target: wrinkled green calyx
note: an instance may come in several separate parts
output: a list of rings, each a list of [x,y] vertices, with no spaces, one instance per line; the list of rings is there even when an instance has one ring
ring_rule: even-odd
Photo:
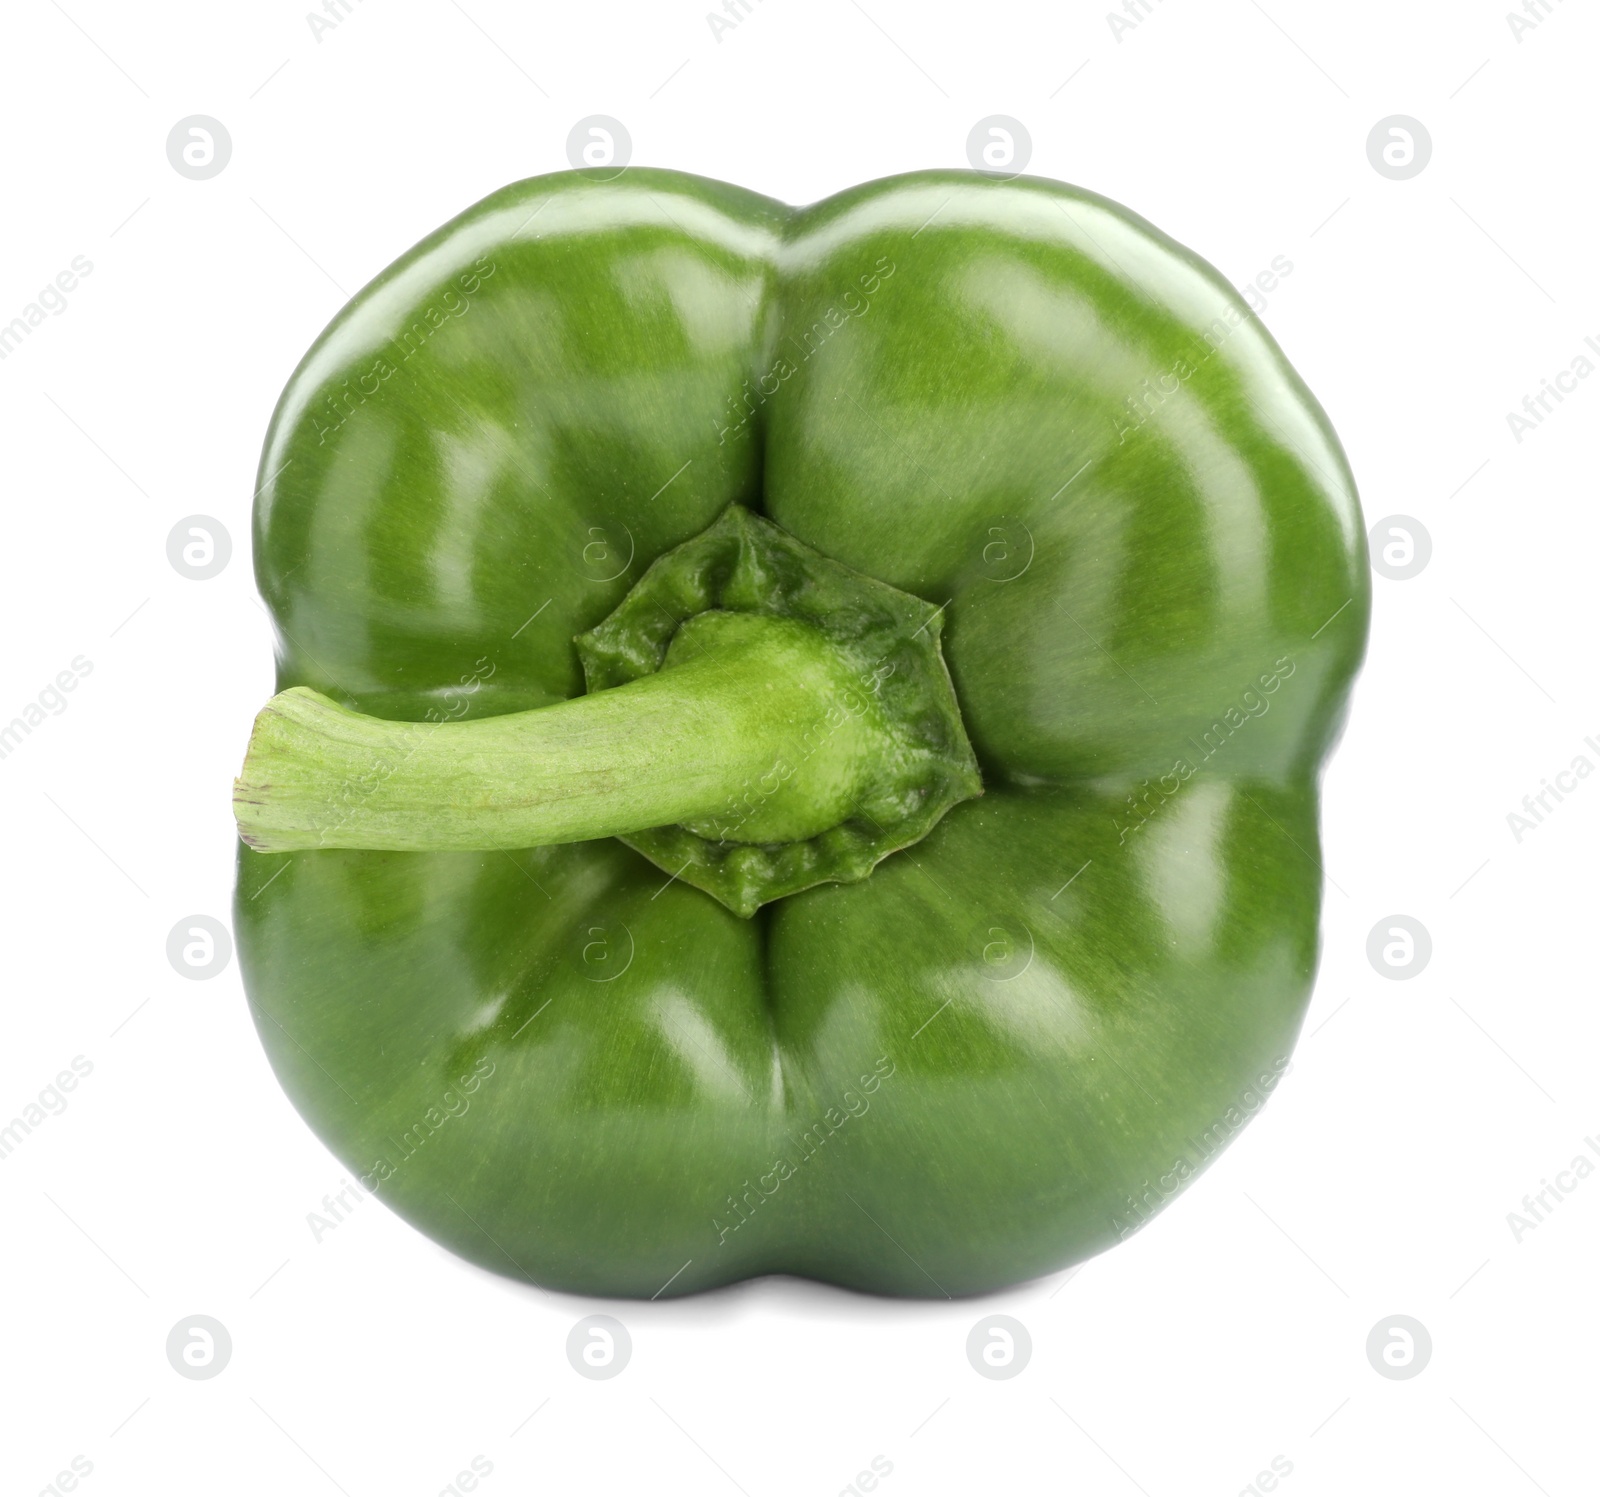
[[[672,875],[713,895],[739,915],[819,883],[862,880],[883,857],[921,839],[950,807],[982,789],[939,646],[940,609],[835,563],[735,504],[705,531],[660,557],[607,620],[576,640],[589,694],[551,707],[458,723],[397,722],[361,715],[304,686],[278,694],[259,715],[233,801],[242,840],[262,853],[339,848],[415,851],[507,850],[617,836]]]
[[[888,854],[921,840],[950,807],[981,792],[981,781],[939,647],[940,609],[833,562],[736,504],[703,533],[662,556],[605,622],[576,640],[590,693],[616,687],[660,671],[683,618],[718,610],[791,620],[827,638],[847,664],[852,678],[846,688],[780,742],[769,766],[731,789],[724,805],[702,821],[640,831],[621,837],[632,848],[746,916],[768,901],[823,883],[862,880]],[[881,717],[888,729],[859,798],[846,817],[816,835],[789,841],[752,841],[749,832],[795,776],[836,737],[869,712]]]

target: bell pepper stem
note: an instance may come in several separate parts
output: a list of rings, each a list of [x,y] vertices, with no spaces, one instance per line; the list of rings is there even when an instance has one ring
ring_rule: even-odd
[[[365,715],[303,685],[279,693],[258,716],[233,803],[242,840],[260,852],[279,853],[335,848],[417,852],[515,849],[616,837],[679,880],[699,888],[744,918],[771,901],[824,883],[864,879],[883,858],[924,838],[951,806],[983,790],[939,644],[941,608],[833,562],[764,518],[732,503],[705,530],[659,556],[608,617],[575,639],[588,694],[536,710],[448,723],[398,721]]]
[[[303,686],[281,692],[258,715],[233,800],[241,838],[260,852],[342,848],[424,851],[511,849],[588,840],[680,823],[713,840],[772,843],[813,837],[848,816],[869,778],[900,750],[872,687],[823,633],[791,619],[713,611],[682,626],[661,670],[629,683],[535,710],[447,724],[393,721],[361,714]]]

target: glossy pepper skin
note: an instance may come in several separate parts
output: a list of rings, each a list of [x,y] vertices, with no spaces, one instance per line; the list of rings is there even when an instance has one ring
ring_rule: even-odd
[[[585,690],[573,639],[614,611],[651,561],[741,503],[827,557],[942,608],[944,655],[985,788],[860,882],[814,886],[741,917],[613,840],[485,852],[240,851],[235,929],[252,1010],[274,1069],[308,1123],[384,1202],[438,1241],[490,1269],[566,1290],[653,1298],[781,1271],[888,1294],[943,1297],[989,1290],[1080,1261],[1135,1231],[1211,1160],[1282,1078],[1310,993],[1319,937],[1318,779],[1366,641],[1369,575],[1354,482],[1326,418],[1259,322],[1209,266],[1115,203],[1054,182],[936,170],[869,184],[800,211],[726,184],[633,169],[610,183],[567,173],[508,186],[427,238],[357,296],[308,353],[282,397],[263,454],[254,538],[258,583],[279,627],[279,689],[305,685],[376,718],[473,719],[544,706]]]

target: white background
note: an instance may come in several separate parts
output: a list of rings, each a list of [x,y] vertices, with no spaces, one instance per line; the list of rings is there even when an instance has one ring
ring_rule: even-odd
[[[94,270],[0,366],[5,570],[0,720],[10,720],[80,654],[94,669],[0,767],[6,844],[0,1123],[81,1054],[94,1070],[0,1165],[0,1479],[5,1493],[42,1493],[76,1455],[94,1467],[81,1492],[441,1494],[476,1455],[494,1466],[480,1492],[839,1494],[879,1455],[887,1497],[1006,1490],[1187,1497],[1244,1493],[1277,1456],[1291,1494],[1593,1492],[1598,1181],[1585,1180],[1519,1242],[1506,1217],[1600,1135],[1593,922],[1598,776],[1517,842],[1506,817],[1600,735],[1594,652],[1596,378],[1518,443],[1505,415],[1600,336],[1595,266],[1593,12],[1561,0],[1518,40],[1501,4],[1159,0],[1119,41],[1099,4],[933,8],[907,0],[764,0],[717,42],[700,0],[539,8],[498,0],[362,0],[318,42],[300,1],[243,5],[16,0],[5,8],[0,324],[81,254]],[[627,124],[637,161],[717,176],[798,203],[902,169],[964,164],[968,129],[987,114],[1016,116],[1033,135],[1032,172],[1091,187],[1143,213],[1242,285],[1281,254],[1294,263],[1263,315],[1330,414],[1360,480],[1368,522],[1401,513],[1430,532],[1432,561],[1411,581],[1375,580],[1374,638],[1347,735],[1326,779],[1327,901],[1321,978],[1291,1076],[1225,1157],[1139,1236],[1079,1271],[977,1302],[892,1304],[777,1279],[671,1304],[606,1303],[533,1291],[458,1264],[371,1201],[318,1243],[306,1220],[344,1175],[280,1094],[249,1022],[236,971],[188,982],[164,955],[169,930],[196,912],[227,919],[234,852],[228,784],[272,679],[268,628],[248,571],[248,512],[265,420],[296,359],[347,297],[423,234],[505,181],[562,168],[572,123],[597,112]],[[574,1321],[605,1310],[631,1329],[633,1361],[610,1382],[579,1378],[563,1350]],[[1006,1382],[978,1377],[963,1350],[976,1320],[999,1311],[1030,1329],[1032,1362]],[[163,1351],[170,1327],[200,1312],[229,1328],[233,1360],[214,1380],[180,1379]],[[234,141],[226,170],[192,182],[168,165],[167,132],[192,113],[220,118]],[[174,522],[201,513],[232,532],[233,561],[209,582],[180,576],[165,555]],[[1426,171],[1394,182],[1368,164],[1367,133],[1392,113],[1421,119],[1434,141]],[[1402,1313],[1429,1329],[1432,1360],[1410,1380],[1380,1377],[1364,1349],[1373,1326]],[[1432,962],[1406,982],[1368,963],[1368,932],[1398,912],[1431,932]]]

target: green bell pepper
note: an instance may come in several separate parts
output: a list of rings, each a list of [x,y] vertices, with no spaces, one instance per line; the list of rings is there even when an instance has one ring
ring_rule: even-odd
[[[235,921],[244,980],[267,1055],[296,1107],[363,1185],[435,1240],[487,1268],[566,1290],[654,1298],[779,1271],[897,1295],[967,1295],[1064,1267],[1137,1230],[1224,1146],[1282,1077],[1313,985],[1320,896],[1317,785],[1363,651],[1370,600],[1354,480],[1324,415],[1259,322],[1212,268],[1118,205],[1058,183],[936,170],[868,184],[803,210],[690,175],[633,169],[610,183],[564,173],[506,187],[421,242],[356,297],[311,348],[280,399],[263,452],[254,531],[257,580],[277,626],[279,695],[260,714],[234,800],[242,837]]]

